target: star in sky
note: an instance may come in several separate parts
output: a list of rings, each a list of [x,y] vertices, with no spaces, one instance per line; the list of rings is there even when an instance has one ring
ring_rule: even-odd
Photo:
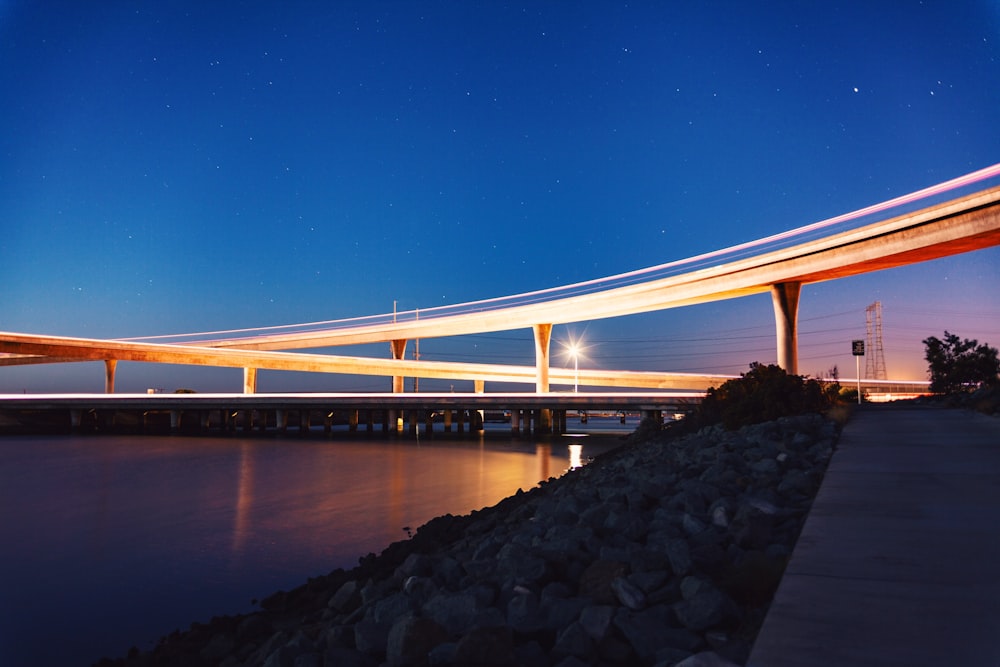
[[[33,3],[10,3],[0,13],[0,116],[1,321],[8,330],[112,338],[317,321],[420,308],[524,292],[625,272],[746,242],[886,200],[998,162],[1000,96],[999,13],[987,3],[877,6],[856,1],[834,6],[782,7],[586,3],[569,12],[560,5],[469,3],[285,3],[279,8],[181,2],[170,6],[66,5],[56,12]],[[863,332],[865,306],[883,302],[889,372],[924,378],[921,339],[948,330],[998,344],[997,249],[913,267],[805,288],[801,313],[803,370],[853,363],[845,342]],[[773,320],[768,299],[748,299],[587,325],[596,367],[736,373],[753,361],[774,361]],[[101,388],[102,377],[88,365],[2,369],[0,390]],[[141,390],[148,384],[232,390],[230,373],[122,365],[120,387]],[[478,338],[480,357],[513,363],[531,355],[530,331]],[[369,380],[270,375],[261,388],[368,387]],[[422,353],[459,358],[473,354],[468,340],[422,341]]]

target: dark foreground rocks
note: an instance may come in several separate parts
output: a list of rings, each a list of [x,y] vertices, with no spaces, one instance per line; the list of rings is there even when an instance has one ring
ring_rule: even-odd
[[[352,571],[339,570],[262,601],[260,612],[244,616],[218,618],[164,638],[153,652],[102,662],[106,665],[201,665],[291,667],[445,665],[682,665],[686,666],[744,664],[820,482],[838,435],[836,424],[817,415],[782,419],[729,433],[716,426],[676,440],[659,433],[646,442],[631,442],[575,471],[467,516],[442,516],[421,527],[411,539],[391,545],[378,557],[369,555]]]

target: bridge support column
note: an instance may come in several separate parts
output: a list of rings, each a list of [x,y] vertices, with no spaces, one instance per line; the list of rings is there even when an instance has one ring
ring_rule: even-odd
[[[397,339],[390,341],[390,348],[392,359],[397,360],[404,359],[407,339]],[[394,409],[390,409],[388,414],[388,418],[394,432],[399,432],[402,428],[398,423],[398,419],[402,416],[402,412]],[[403,393],[405,390],[405,378],[402,376],[392,376],[392,393]]]
[[[558,434],[563,434],[567,432],[567,413],[565,409],[561,409],[557,411],[556,419],[554,419],[554,432]]]
[[[474,411],[470,411],[470,431],[483,431],[485,423],[485,410],[483,409]],[[481,394],[485,393],[485,380],[474,380],[474,393]]]
[[[797,345],[797,312],[801,289],[801,283],[795,282],[775,284],[771,286],[771,292],[775,315],[777,346],[777,363],[789,374],[798,374]]]
[[[533,326],[534,339],[535,343],[536,367],[536,392],[541,393],[547,393],[549,390],[549,356],[552,324],[538,324]]]
[[[516,409],[511,409],[511,434],[516,437],[520,435],[520,410]]]
[[[117,361],[116,359],[107,359],[105,362],[105,393],[110,394],[114,393],[115,377]]]
[[[552,410],[549,408],[543,408],[538,411],[538,420],[536,432],[540,434],[548,434],[552,433]]]
[[[390,341],[390,346],[392,359],[397,360],[405,359],[405,351],[407,343],[407,339],[398,339]],[[392,381],[392,389],[393,393],[404,393],[404,382],[405,378],[401,376],[393,376]]]
[[[549,393],[549,364],[552,324],[535,324],[533,328],[535,342],[536,364],[536,393]],[[536,424],[536,432],[546,434],[551,432],[551,409],[541,409],[538,414],[538,420]]]
[[[244,368],[243,394],[251,394],[256,393],[257,383],[257,368]]]
[[[449,409],[445,409],[443,418],[444,420],[444,432],[449,433],[452,431],[453,410]]]

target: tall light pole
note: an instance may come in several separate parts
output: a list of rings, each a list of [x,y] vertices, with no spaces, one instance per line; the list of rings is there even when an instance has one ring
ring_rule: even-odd
[[[579,375],[578,366],[579,348],[576,342],[572,342],[568,347],[569,354],[572,355],[574,362],[574,393],[578,393],[578,389]]]

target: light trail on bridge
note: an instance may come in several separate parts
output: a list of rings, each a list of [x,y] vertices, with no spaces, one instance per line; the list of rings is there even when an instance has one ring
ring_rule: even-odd
[[[234,329],[147,336],[115,339],[122,341],[168,342],[173,341],[191,345],[199,345],[236,341],[249,337],[255,338],[294,333],[317,333],[373,325],[383,325],[461,315],[541,303],[599,292],[672,276],[749,257],[758,252],[776,250],[818,238],[820,233],[824,235],[848,230],[867,222],[874,216],[915,204],[925,204],[932,198],[954,193],[1000,176],[999,163],[956,178],[876,204],[780,233],[691,257],[637,270],[556,287],[517,294],[449,305],[356,317],[301,323]]]
[[[279,333],[173,343],[85,339],[0,332],[0,351],[25,355],[21,358],[0,358],[0,363],[41,363],[74,359],[105,360],[109,392],[113,391],[114,365],[118,360],[243,367],[245,392],[254,393],[258,368],[392,376],[394,391],[399,393],[403,376],[502,381],[533,381],[538,392],[549,392],[550,376],[564,381],[566,370],[550,372],[549,350],[553,325],[638,314],[770,292],[775,314],[778,364],[792,373],[798,373],[798,303],[801,286],[935,259],[1000,244],[1000,186],[981,191],[841,232],[836,226],[944,193],[1000,175],[1000,164],[900,198],[760,240],[655,267],[558,288],[419,311],[331,321],[339,326],[287,325]],[[404,360],[407,339],[437,338],[530,328],[534,333],[535,367]],[[659,372],[590,370],[579,373],[582,385],[684,389],[712,386],[720,376]],[[275,352],[279,350],[318,348],[390,341],[394,359]],[[802,242],[803,237],[824,231],[820,239]]]

